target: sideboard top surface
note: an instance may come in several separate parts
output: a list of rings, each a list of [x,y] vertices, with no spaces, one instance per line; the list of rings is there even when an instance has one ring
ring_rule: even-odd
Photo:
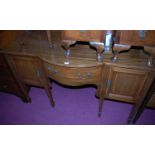
[[[112,53],[113,52],[111,52],[104,54],[104,58],[103,62],[97,62],[96,59],[96,52],[94,49],[90,48],[89,44],[81,45],[83,44],[78,44],[74,45],[70,48],[71,50],[71,54],[69,58],[65,58],[64,55],[64,50],[61,46],[61,31],[55,30],[57,31],[51,31],[54,47],[50,49],[49,45],[45,31],[28,31],[24,33],[26,34],[21,35],[21,38],[16,39],[13,44],[10,44],[10,46],[5,47],[5,52],[14,54],[18,55],[19,54],[34,55],[39,57],[43,60],[50,63],[69,67],[90,67],[99,65],[103,65],[103,63],[112,64],[112,65],[128,67],[134,67],[132,66],[142,69],[146,69],[155,71],[155,67],[147,67],[146,65],[148,57],[148,54],[144,53],[143,50],[139,49],[131,49],[130,51],[126,51],[120,54],[119,57],[119,61],[114,63],[111,61]]]

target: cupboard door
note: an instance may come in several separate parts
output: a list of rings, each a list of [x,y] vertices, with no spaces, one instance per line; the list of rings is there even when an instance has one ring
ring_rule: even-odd
[[[141,70],[131,69],[116,67],[111,67],[110,69],[109,76],[107,84],[106,94],[108,98],[124,101],[129,102],[133,102],[133,103],[137,101],[140,96],[147,79],[148,79],[149,73],[146,71]]]
[[[23,84],[24,83],[28,85],[30,85],[44,87],[46,93],[53,107],[55,105],[52,95],[50,91],[50,85],[49,81],[46,77],[44,71],[43,65],[40,59],[35,56],[25,55],[14,55],[10,54],[6,56],[11,65],[12,69],[18,78],[20,82],[21,80]]]
[[[35,57],[28,56],[26,57],[27,56],[22,56],[18,55],[14,56],[12,55],[11,57],[13,61],[15,69],[16,69],[17,73],[20,77],[24,83],[28,84],[33,85],[41,86],[40,81],[40,73],[41,75],[39,67],[37,67],[37,59],[35,59]]]

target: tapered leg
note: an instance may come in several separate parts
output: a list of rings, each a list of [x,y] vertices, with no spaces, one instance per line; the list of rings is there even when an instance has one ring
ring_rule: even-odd
[[[104,101],[104,97],[100,97],[99,102],[99,106],[98,117],[101,117],[103,105]]]
[[[104,84],[102,80],[101,85],[99,85],[97,91],[97,95],[99,98],[99,106],[98,109],[99,107],[98,112],[98,117],[101,117],[102,111],[104,100]]]
[[[53,108],[55,106],[55,102],[54,102],[53,98],[50,87],[48,83],[47,83],[44,85],[45,91],[49,99],[52,106]]]
[[[155,91],[155,79],[154,79],[151,85],[150,86],[150,87],[146,95],[141,104],[138,104],[138,103],[134,105],[128,119],[127,123],[130,124],[134,124],[138,119],[144,110],[147,104],[152,96],[152,95]]]
[[[42,87],[44,87],[46,93],[53,108],[55,106],[55,102],[54,102],[50,88],[50,82],[48,78],[46,76],[44,69],[44,67],[41,60],[37,58],[36,57],[37,68],[38,66],[37,71],[38,69],[37,76],[38,78]]]
[[[28,97],[23,97],[25,96],[21,97],[22,101],[26,103],[31,103],[31,99],[28,95]]]
[[[134,105],[131,111],[127,121],[127,124],[134,124],[136,120],[135,120],[139,107],[138,107],[135,105]]]

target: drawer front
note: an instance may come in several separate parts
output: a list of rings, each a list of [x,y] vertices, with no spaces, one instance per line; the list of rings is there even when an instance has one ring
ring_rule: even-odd
[[[11,93],[15,94],[20,95],[20,91],[18,85],[14,82],[8,81],[0,80],[0,91]]]
[[[45,65],[47,76],[48,76],[57,81],[64,84],[73,85],[91,84],[98,84],[101,77],[102,66],[92,67],[81,67],[77,68],[73,67],[69,67],[53,65],[46,63]]]
[[[70,40],[81,41],[103,41],[104,39],[104,31],[98,30],[70,30],[66,31],[63,31],[62,34],[62,39]]]

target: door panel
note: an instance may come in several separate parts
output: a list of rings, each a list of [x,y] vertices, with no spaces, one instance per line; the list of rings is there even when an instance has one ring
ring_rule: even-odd
[[[40,86],[40,82],[38,73],[37,62],[35,58],[36,57],[32,57],[16,56],[12,56],[12,57],[16,70],[20,76],[21,78],[24,82],[25,83],[29,84],[36,85]]]
[[[111,67],[109,77],[109,79],[107,91],[108,98],[117,99],[124,101],[131,102],[135,102],[138,98],[139,97],[145,83],[148,77],[148,72],[146,71],[137,70],[133,69],[129,69],[116,67]]]

